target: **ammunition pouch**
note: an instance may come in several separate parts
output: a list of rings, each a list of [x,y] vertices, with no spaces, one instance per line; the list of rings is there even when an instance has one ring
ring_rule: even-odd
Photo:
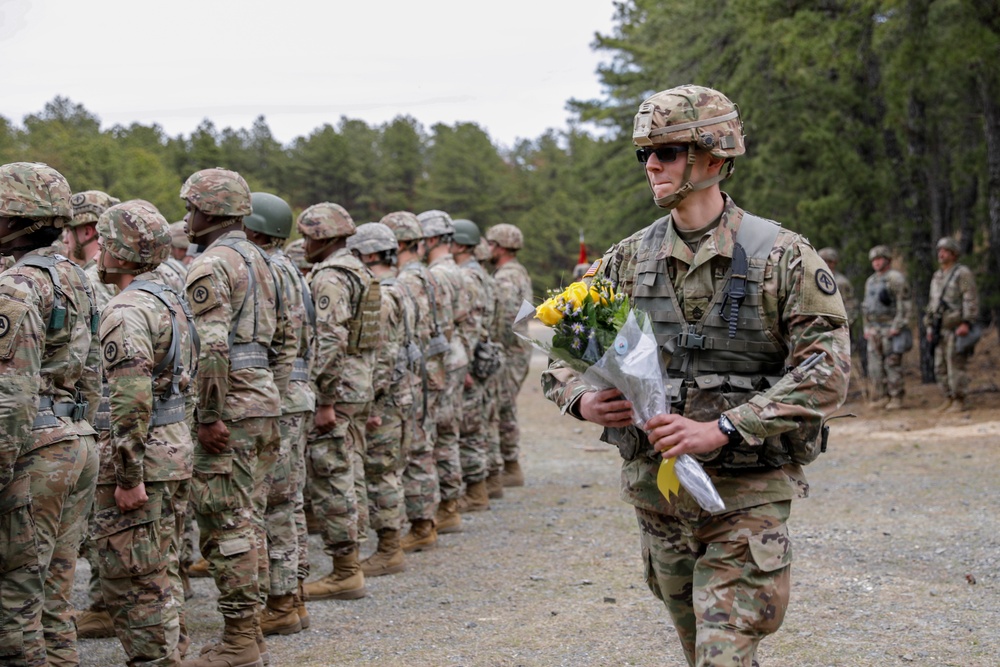
[[[308,359],[300,357],[295,359],[293,363],[293,368],[290,377],[290,381],[297,382],[309,382]]]
[[[913,335],[910,327],[905,327],[894,336],[889,339],[890,348],[891,354],[902,354],[912,349],[913,345]]]
[[[233,371],[251,368],[268,368],[268,351],[266,347],[257,343],[247,343],[243,344],[232,344],[230,352],[230,370]]]
[[[110,414],[111,410],[109,396],[109,385],[105,381],[102,385],[102,396],[94,420],[93,427],[99,431],[106,431],[110,430]]]
[[[438,332],[429,339],[427,347],[424,353],[424,357],[431,358],[443,355],[449,352],[451,348],[449,341],[442,333]]]
[[[471,368],[471,374],[476,378],[480,380],[486,380],[497,372],[501,366],[503,361],[503,354],[501,346],[488,340],[479,340],[475,346]]]
[[[955,353],[962,355],[973,355],[976,344],[982,336],[984,328],[980,322],[975,322],[970,325],[969,333],[964,336],[955,336]]]

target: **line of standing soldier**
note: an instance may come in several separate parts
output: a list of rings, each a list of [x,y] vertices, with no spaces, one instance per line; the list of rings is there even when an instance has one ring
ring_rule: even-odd
[[[0,249],[17,262],[0,276],[0,461],[0,575],[5,601],[0,617],[0,659],[11,665],[77,665],[76,632],[69,601],[78,550],[89,532],[86,554],[98,576],[91,583],[92,608],[80,615],[80,626],[115,631],[131,664],[178,665],[190,646],[183,615],[186,520],[193,514],[200,529],[200,550],[218,587],[224,633],[183,665],[205,667],[267,664],[265,634],[297,632],[310,623],[304,599],[352,599],[366,595],[364,577],[396,573],[406,568],[403,552],[432,548],[440,532],[460,531],[462,511],[482,511],[509,486],[523,485],[514,400],[525,375],[530,350],[509,328],[522,299],[530,298],[530,281],[515,256],[524,239],[513,225],[496,225],[482,241],[476,224],[436,211],[392,214],[357,228],[343,207],[327,202],[305,209],[296,223],[305,241],[290,247],[298,262],[280,249],[291,233],[292,209],[274,194],[252,193],[240,174],[222,169],[199,170],[182,186],[188,240],[202,252],[186,267],[182,223],[170,226],[149,201],[119,201],[97,191],[73,194],[58,171],[34,162],[0,166]],[[331,573],[307,584],[305,489],[322,526],[324,548],[334,561]],[[362,563],[357,554],[369,526],[378,534],[378,548]],[[68,227],[66,246],[83,270],[52,246]],[[496,262],[492,278],[478,260]]]

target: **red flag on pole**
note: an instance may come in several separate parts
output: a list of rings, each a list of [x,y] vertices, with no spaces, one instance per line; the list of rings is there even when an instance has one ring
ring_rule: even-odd
[[[580,231],[579,238],[580,246],[578,264],[585,264],[588,260],[587,255],[587,251],[586,246],[584,242],[584,233],[582,229]]]

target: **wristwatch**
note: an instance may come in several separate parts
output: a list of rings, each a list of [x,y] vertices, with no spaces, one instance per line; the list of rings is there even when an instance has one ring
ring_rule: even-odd
[[[740,443],[744,439],[728,417],[724,414],[719,417],[718,423],[718,427],[721,432],[728,437],[730,445],[735,445]]]

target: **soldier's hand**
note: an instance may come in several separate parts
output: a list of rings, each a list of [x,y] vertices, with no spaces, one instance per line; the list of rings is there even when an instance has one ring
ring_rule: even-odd
[[[315,415],[314,421],[315,429],[320,433],[327,433],[333,430],[337,420],[333,404],[330,405],[318,406]]]
[[[581,417],[587,421],[606,427],[624,428],[632,423],[632,404],[624,399],[619,390],[613,388],[600,391],[590,391],[583,394],[579,402],[579,412]]]
[[[368,417],[366,424],[366,431],[373,431],[382,425],[382,418],[376,415],[372,415]]]
[[[892,338],[896,336],[900,333],[898,329],[890,329],[888,332],[888,338]]]
[[[661,414],[650,419],[645,426],[648,438],[656,451],[662,453],[663,458],[672,458],[682,454],[700,454],[714,451],[728,443],[728,438],[719,428],[717,422],[698,422],[677,414]]]
[[[467,373],[464,380],[464,389],[471,389],[474,384],[474,379],[471,375]]]
[[[963,321],[955,330],[956,336],[963,337],[969,334],[970,330],[969,324]]]
[[[209,424],[200,424],[198,430],[198,439],[203,448],[212,454],[220,454],[227,449],[230,432],[222,420],[218,420]]]
[[[141,508],[148,501],[148,497],[146,493],[144,483],[138,485],[130,489],[125,489],[118,485],[115,490],[114,495],[117,507],[123,512],[130,512]]]

